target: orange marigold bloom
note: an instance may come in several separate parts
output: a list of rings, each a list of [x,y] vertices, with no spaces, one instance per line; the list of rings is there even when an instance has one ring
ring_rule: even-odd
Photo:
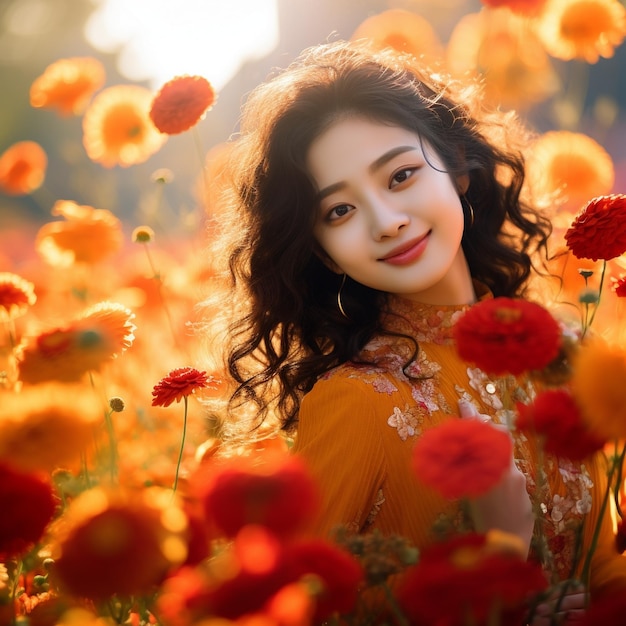
[[[79,381],[87,371],[99,371],[104,364],[125,351],[133,343],[135,326],[133,322],[134,314],[120,303],[102,302],[88,309],[78,318],[67,325],[44,332],[33,339],[21,349],[18,356],[19,378],[25,383],[37,383],[48,380],[65,381]]]
[[[33,107],[40,108],[56,108],[62,115],[79,114],[83,112],[92,96],[105,82],[105,70],[103,64],[93,57],[77,57],[75,58],[61,59],[49,65],[39,77],[32,84],[30,90],[30,102]]]
[[[35,386],[26,386],[19,392],[5,392],[0,395],[0,459],[27,471],[50,471],[78,461],[82,452],[93,441],[96,425],[100,423],[102,415],[102,406],[91,389],[75,385],[64,385],[49,383]]]
[[[125,167],[144,162],[161,148],[167,137],[156,130],[148,115],[152,99],[152,92],[145,88],[137,85],[119,85],[105,89],[96,96],[85,113],[83,120],[83,143],[89,158],[105,167],[112,167],[118,165]]]
[[[449,499],[480,496],[497,484],[511,461],[512,445],[509,435],[481,421],[470,419],[452,419],[424,432],[415,445],[412,462],[414,470],[419,479]]]
[[[205,388],[218,389],[221,383],[221,381],[206,373],[190,367],[185,367],[172,370],[169,374],[155,385],[152,392],[153,399],[152,406],[169,407],[174,401],[179,402],[186,396],[190,395],[197,389]]]
[[[52,214],[63,217],[66,221],[51,222],[41,227],[37,234],[35,246],[39,254],[49,263],[54,266],[67,267],[75,263],[97,263],[119,249],[123,242],[122,224],[119,219],[106,209],[98,209],[85,205],[79,205],[71,201],[61,200],[56,202],[52,209]]]
[[[530,16],[537,15],[542,9],[546,3],[547,0],[480,0],[484,5],[491,8],[507,8],[517,14]]]
[[[182,510],[170,502],[171,493],[148,490],[129,493],[121,491],[113,493],[97,488],[81,493],[70,505],[63,517],[63,524],[59,525],[52,552],[55,563],[55,572],[66,589],[78,596],[98,600],[117,594],[124,596],[145,594],[153,591],[169,569],[183,562],[186,556],[185,534],[187,529],[187,520]]]
[[[615,182],[615,172],[612,158],[602,146],[590,137],[584,134],[567,131],[550,131],[537,138],[531,146],[527,156],[527,179],[532,190],[539,196],[559,194],[562,198],[563,205],[555,216],[553,222],[557,228],[567,228],[575,212],[592,197],[610,193]]]
[[[30,282],[13,273],[5,272],[0,272],[0,321],[5,320],[11,320],[24,314],[29,306],[32,306],[36,301],[36,296],[34,292],[34,285]]]
[[[23,195],[30,194],[41,186],[44,180],[48,161],[46,153],[38,143],[31,141],[21,141],[10,146],[0,157],[0,191],[10,195]]]
[[[597,338],[592,341],[583,344],[576,354],[573,361],[572,392],[582,410],[582,414],[589,426],[598,436],[607,439],[626,439],[626,373],[626,351],[618,346],[612,346]]]
[[[600,57],[609,58],[613,56],[615,47],[621,44],[626,34],[626,10],[619,0],[548,0],[537,25],[537,30],[548,52],[554,57],[565,60],[582,59],[589,63],[596,63]]]
[[[378,49],[392,48],[397,51],[410,54],[417,58],[436,58],[441,56],[442,46],[436,32],[430,23],[423,17],[413,12],[401,9],[390,9],[371,16],[360,23],[349,40]]]
[[[215,93],[209,81],[201,76],[185,76],[177,76],[163,85],[152,101],[149,115],[156,128],[161,132],[169,135],[181,133],[196,125],[203,117],[215,101]]]
[[[493,104],[517,109],[521,106],[541,102],[556,92],[559,87],[559,79],[542,44],[527,20],[506,10],[494,10],[467,14],[458,21],[450,36],[446,52],[447,65],[452,73],[459,76],[472,73],[482,78],[485,98]]]
[[[620,256],[626,252],[626,195],[614,195],[595,198],[588,203],[576,217],[571,226],[565,234],[565,240],[568,247],[577,258],[585,258],[593,260],[609,260]]]

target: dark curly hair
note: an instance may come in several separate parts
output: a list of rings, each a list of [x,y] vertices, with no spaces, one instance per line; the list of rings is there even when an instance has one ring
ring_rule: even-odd
[[[545,248],[551,224],[520,198],[524,177],[524,165],[519,138],[525,139],[523,129],[511,114],[481,109],[476,86],[461,86],[416,67],[416,60],[389,53],[374,53],[344,42],[309,48],[287,69],[251,92],[244,107],[240,133],[230,149],[232,186],[228,205],[220,210],[220,228],[225,231],[224,217],[230,215],[235,239],[226,255],[233,284],[244,294],[244,312],[232,313],[226,367],[236,383],[230,408],[253,402],[258,425],[272,408],[285,430],[296,424],[300,400],[322,373],[356,356],[373,334],[381,331],[378,320],[386,302],[386,294],[349,280],[343,291],[343,303],[351,318],[345,319],[336,306],[340,278],[321,262],[313,235],[317,191],[305,164],[310,144],[334,122],[346,115],[357,115],[410,130],[434,148],[451,177],[469,175],[467,198],[475,211],[472,225],[466,224],[462,244],[473,278],[487,285],[496,296],[521,297],[533,269],[533,255]]]

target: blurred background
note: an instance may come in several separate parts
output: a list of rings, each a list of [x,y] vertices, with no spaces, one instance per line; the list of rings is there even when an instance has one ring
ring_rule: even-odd
[[[30,107],[29,87],[50,63],[65,57],[94,56],[106,66],[106,86],[124,83],[140,84],[156,91],[165,82],[179,74],[200,74],[210,81],[218,93],[217,103],[196,129],[204,153],[236,132],[240,105],[251,88],[266,78],[273,68],[285,66],[305,47],[329,40],[350,38],[359,24],[369,16],[390,9],[406,9],[428,19],[445,47],[461,17],[482,10],[480,0],[207,0],[0,0],[0,154],[16,141],[31,140],[40,143],[48,155],[49,163],[44,185],[32,194],[23,196],[0,195],[0,226],[5,257],[10,256],[16,262],[24,251],[26,224],[36,225],[50,220],[50,208],[59,198],[110,210],[134,228],[145,216],[146,190],[156,169],[169,168],[174,182],[165,189],[165,209],[178,216],[175,228],[199,228],[194,211],[198,206],[197,185],[200,168],[197,147],[189,133],[169,137],[164,147],[144,163],[128,168],[105,168],[88,160],[83,146],[80,117],[60,117],[55,111]],[[614,192],[624,192],[626,173],[626,135],[624,118],[626,107],[626,46],[618,46],[613,57],[590,64],[580,61],[549,60],[561,81],[555,93],[523,111],[530,124],[540,132],[560,128],[588,133],[610,153],[616,169]],[[573,116],[567,99],[574,98],[579,111]]]

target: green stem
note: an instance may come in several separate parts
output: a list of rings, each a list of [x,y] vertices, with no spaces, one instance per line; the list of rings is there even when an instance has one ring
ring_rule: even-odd
[[[184,404],[184,410],[183,427],[181,443],[178,459],[175,476],[173,487],[173,494],[175,494],[177,488],[179,473],[183,455],[185,441],[186,435],[187,424],[188,402],[188,395],[183,396]]]
[[[391,609],[397,621],[400,626],[410,626],[409,622],[403,613],[398,605],[396,600],[387,584],[383,584],[383,588]]]
[[[614,497],[614,501],[617,513],[621,519],[623,516],[623,512],[621,508],[620,499],[620,494],[622,485],[623,477],[623,468],[624,460],[626,457],[626,445],[625,445],[619,457],[617,471],[617,478],[613,495]]]
[[[117,459],[118,459],[116,438],[112,416],[113,410],[105,411],[105,422],[109,439],[109,450],[110,474],[112,483],[115,483],[117,478]]]
[[[598,291],[598,297],[596,302],[594,308],[593,312],[583,332],[582,337],[584,338],[586,332],[593,322],[598,308],[600,303],[601,296],[606,272],[607,264],[606,260],[604,260],[602,266],[600,281]]]

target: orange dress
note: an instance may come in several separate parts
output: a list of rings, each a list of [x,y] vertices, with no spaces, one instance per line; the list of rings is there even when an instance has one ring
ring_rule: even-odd
[[[506,423],[514,417],[511,407],[517,399],[528,402],[534,393],[531,385],[510,377],[507,382],[490,377],[458,358],[451,334],[452,326],[468,306],[429,306],[394,296],[390,307],[394,313],[386,315],[382,324],[387,331],[407,334],[419,342],[418,357],[405,368],[414,348],[406,338],[384,335],[374,337],[354,362],[345,363],[322,376],[302,401],[294,452],[304,458],[320,485],[323,501],[316,529],[327,535],[340,524],[360,534],[377,529],[383,534],[400,534],[420,549],[434,541],[440,529],[453,529],[467,523],[457,502],[448,501],[416,478],[411,469],[412,450],[421,433],[458,413],[458,400],[470,400],[481,413],[490,415],[495,423]],[[545,480],[538,480],[536,447],[522,433],[514,432],[516,462],[527,478],[528,490],[540,510],[535,529],[542,529],[554,559],[545,566],[553,582],[571,577],[577,530],[582,526],[582,554],[587,554],[607,479],[601,456],[583,464],[545,456]],[[615,551],[611,518],[606,514],[592,564],[591,593],[617,587],[626,588],[626,560]]]

